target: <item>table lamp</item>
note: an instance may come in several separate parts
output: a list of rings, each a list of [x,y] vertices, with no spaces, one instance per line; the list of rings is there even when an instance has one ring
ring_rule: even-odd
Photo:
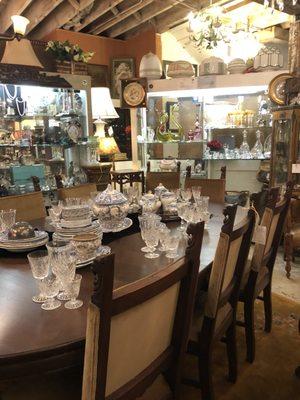
[[[116,142],[113,136],[106,136],[102,137],[99,137],[99,144],[97,152],[100,156],[100,160],[102,155],[103,156],[109,156],[113,164],[113,170],[115,170],[115,154],[120,153],[120,151]]]
[[[96,130],[95,137],[105,137],[105,129],[104,129],[106,122],[105,120],[119,118],[119,116],[114,108],[110,94],[109,88],[105,87],[95,87],[91,89],[92,107],[92,113],[93,119],[97,119],[94,122],[96,126]]]

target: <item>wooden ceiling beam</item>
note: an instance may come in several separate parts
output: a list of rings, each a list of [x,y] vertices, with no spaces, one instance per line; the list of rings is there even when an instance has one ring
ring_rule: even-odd
[[[170,11],[170,12],[160,16],[157,18],[156,25],[157,33],[161,33],[165,32],[176,25],[187,20],[187,11],[182,8],[174,8],[174,9]]]
[[[56,29],[61,27],[75,17],[78,13],[78,11],[82,10],[89,6],[93,3],[93,0],[80,0],[80,10],[77,9],[72,5],[68,2],[64,2],[54,9],[54,11],[43,20],[43,23],[38,26],[33,32],[33,37],[37,39],[42,39]]]
[[[132,6],[119,13],[118,16],[113,17],[111,18],[107,21],[98,25],[97,25],[90,29],[89,33],[91,33],[95,35],[98,35],[103,32],[107,30],[120,22],[134,14],[153,2],[155,0],[138,0],[138,2]],[[165,1],[167,0],[162,0]]]
[[[61,4],[64,0],[51,0],[53,1],[45,0],[38,0],[40,1],[36,1],[29,6],[24,14],[24,16],[28,18],[30,21],[26,31],[28,35],[38,24],[42,22],[45,17],[46,16],[50,14],[53,10]]]
[[[1,32],[4,33],[9,29],[12,24],[11,20],[11,16],[14,15],[21,15],[32,2],[34,0],[11,0],[6,3],[6,4],[3,10],[1,10],[0,18],[0,22]]]
[[[108,36],[112,38],[118,37],[142,24],[147,22],[157,16],[168,11],[172,8],[176,7],[176,4],[183,2],[185,0],[176,0],[178,1],[170,0],[165,0],[161,1],[156,1],[152,6],[145,10],[140,12],[141,16],[140,20],[136,20],[135,18],[130,19],[126,21],[122,24],[119,24],[120,21],[116,21],[117,25],[108,31]],[[185,13],[188,14],[188,9],[184,7]]]
[[[110,10],[116,7],[125,0],[99,0],[97,4],[93,7],[92,11],[89,15],[85,17],[81,24],[79,26],[75,27],[75,31],[80,31],[87,26]]]

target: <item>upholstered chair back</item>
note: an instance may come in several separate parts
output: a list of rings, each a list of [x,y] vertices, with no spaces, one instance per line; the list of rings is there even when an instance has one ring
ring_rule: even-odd
[[[237,207],[237,205],[226,207],[224,224],[222,228],[212,267],[209,283],[207,300],[205,306],[205,316],[218,322],[236,307],[238,292],[241,284],[241,280],[248,254],[255,223],[255,214],[253,210],[249,210],[247,216],[235,227],[234,223]]]
[[[97,187],[96,184],[92,183],[87,183],[89,184],[84,184],[67,188],[64,188],[58,189],[58,196],[59,200],[64,200],[68,198],[89,198],[91,193],[97,191]]]
[[[16,221],[26,221],[28,222],[33,220],[40,219],[46,217],[46,213],[44,200],[42,192],[35,192],[21,195],[2,197],[0,197],[0,210],[16,209]]]
[[[194,304],[204,224],[202,222],[189,227],[190,238],[185,257],[148,277],[131,284],[113,290],[113,280],[114,260],[113,255],[94,261],[93,270],[96,276],[95,290],[88,312],[82,400],[126,399],[133,399],[139,397],[163,373],[168,371],[171,384],[171,390],[175,392],[181,380],[180,375],[181,364],[186,348]]]

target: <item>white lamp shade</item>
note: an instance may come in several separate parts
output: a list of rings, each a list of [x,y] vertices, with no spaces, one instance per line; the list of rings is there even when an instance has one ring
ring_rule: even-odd
[[[26,29],[30,21],[25,17],[18,15],[13,15],[11,18],[11,19],[13,23],[13,27],[15,34],[19,34],[23,36],[25,35]]]
[[[119,116],[114,108],[110,94],[109,88],[105,87],[95,87],[91,89],[92,107],[92,115],[94,119],[110,119],[119,118]]]
[[[6,41],[4,54],[1,60],[1,63],[24,65],[41,68],[44,68],[36,56],[30,41],[23,38],[21,42],[16,39],[12,41]]]

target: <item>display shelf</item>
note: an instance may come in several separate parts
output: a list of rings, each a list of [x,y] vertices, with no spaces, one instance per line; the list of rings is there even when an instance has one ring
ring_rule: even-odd
[[[207,161],[259,161],[270,160],[270,158],[266,158],[267,157],[263,158],[202,158],[202,160]]]

